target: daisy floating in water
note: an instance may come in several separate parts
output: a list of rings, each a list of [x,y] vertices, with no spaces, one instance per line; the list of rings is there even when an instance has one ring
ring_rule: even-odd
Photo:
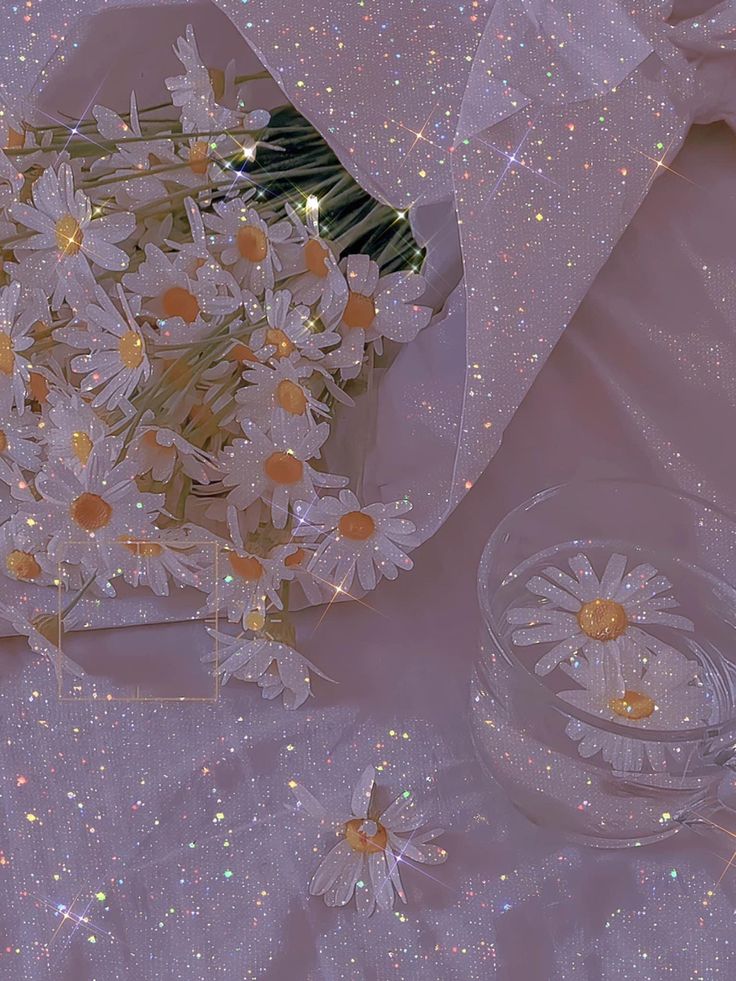
[[[679,604],[669,593],[672,587],[669,580],[648,563],[639,564],[626,574],[627,559],[624,555],[614,554],[609,558],[603,574],[599,580],[587,556],[579,554],[568,561],[572,575],[551,566],[527,582],[527,590],[541,600],[538,605],[511,609],[507,618],[514,628],[512,641],[520,646],[544,643],[555,645],[535,664],[535,672],[543,676],[579,651],[597,653],[601,645],[610,648],[609,653],[618,648],[622,639],[655,655],[668,647],[641,625],[691,631],[694,625],[688,618],[669,612]]]
[[[375,803],[375,769],[370,765],[362,774],[353,790],[350,811],[332,816],[302,785],[292,785],[293,792],[304,811],[324,824],[332,826],[339,840],[323,859],[312,877],[309,888],[310,895],[323,896],[327,906],[344,907],[354,895],[358,912],[369,916],[375,909],[388,910],[393,909],[395,894],[403,903],[407,901],[401,878],[401,866],[411,868],[413,863],[436,865],[446,861],[447,852],[432,841],[444,832],[440,829],[419,831],[426,820],[412,791],[405,790],[383,811],[378,810]]]
[[[631,728],[632,733],[694,729],[708,722],[713,708],[713,692],[701,682],[697,662],[670,648],[651,658],[642,658],[637,650],[628,643],[620,646],[617,656],[605,650],[600,657],[573,658],[572,663],[564,663],[560,666],[580,687],[560,692],[559,697],[584,713]],[[665,743],[627,737],[572,718],[567,724],[566,733],[578,743],[578,751],[584,758],[599,754],[618,771],[639,771],[648,763],[655,772],[667,770],[667,747]],[[614,664],[605,663],[613,658]]]

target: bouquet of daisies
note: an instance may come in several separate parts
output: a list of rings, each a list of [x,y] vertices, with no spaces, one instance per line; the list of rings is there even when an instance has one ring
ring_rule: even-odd
[[[425,284],[417,272],[421,256],[403,216],[373,200],[352,181],[308,122],[288,104],[269,113],[244,104],[245,87],[254,77],[203,65],[191,27],[174,47],[184,73],[166,80],[171,102],[139,109],[133,92],[127,113],[98,106],[74,125],[36,127],[6,111],[0,118],[0,216],[0,479],[7,486],[6,519],[0,527],[0,572],[17,586],[4,589],[0,615],[59,667],[82,672],[61,650],[62,633],[85,625],[83,597],[115,597],[121,581],[166,597],[174,587],[190,586],[202,592],[202,613],[224,614],[233,628],[208,628],[218,642],[220,676],[257,681],[268,698],[283,694],[288,707],[300,705],[309,694],[310,665],[298,652],[288,604],[297,589],[314,604],[408,570],[414,537],[407,501],[377,504],[359,500],[346,477],[329,472],[322,457],[336,410],[347,409],[397,343],[412,341],[433,311],[417,303]]]

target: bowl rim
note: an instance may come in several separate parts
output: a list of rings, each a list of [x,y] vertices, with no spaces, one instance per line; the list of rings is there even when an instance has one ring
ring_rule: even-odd
[[[733,742],[736,743],[736,710],[721,721],[686,729],[634,729],[630,726],[593,715],[575,707],[545,685],[541,677],[529,669],[506,646],[496,631],[490,609],[491,598],[488,569],[499,540],[510,520],[561,492],[580,487],[640,488],[650,492],[663,493],[674,499],[687,501],[732,523],[736,532],[736,515],[698,495],[682,490],[635,479],[621,478],[572,478],[539,491],[510,510],[498,521],[484,547],[478,564],[477,581],[477,596],[483,623],[490,635],[496,649],[513,668],[520,671],[533,682],[536,695],[561,714],[596,729],[641,742],[674,743],[701,743],[733,733]],[[702,762],[708,762],[707,755],[702,754]]]

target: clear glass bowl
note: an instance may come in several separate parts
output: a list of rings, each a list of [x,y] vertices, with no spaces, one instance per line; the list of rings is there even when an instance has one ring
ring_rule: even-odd
[[[501,521],[484,550],[479,568],[478,591],[483,620],[480,656],[472,682],[471,715],[473,736],[481,764],[531,820],[597,846],[611,847],[641,844],[671,835],[687,824],[701,830],[730,820],[736,733],[736,591],[727,583],[736,581],[736,521],[700,498],[628,481],[579,481],[547,490],[516,508]],[[666,728],[641,728],[585,711],[559,696],[577,685],[560,667],[543,676],[535,673],[535,663],[554,643],[520,647],[513,642],[508,610],[538,601],[526,588],[530,578],[553,566],[569,572],[568,559],[585,553],[599,577],[612,553],[626,556],[628,569],[646,561],[669,579],[681,613],[695,623],[692,634],[665,626],[645,626],[649,633],[695,662],[708,700],[708,712],[697,724]],[[631,752],[609,764],[600,752],[582,756],[579,743],[569,732],[594,734],[594,744],[624,737]],[[647,748],[662,762],[654,769]]]

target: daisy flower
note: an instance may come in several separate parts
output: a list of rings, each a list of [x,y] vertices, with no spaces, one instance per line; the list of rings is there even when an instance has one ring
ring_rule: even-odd
[[[334,254],[334,246],[319,235],[318,211],[307,206],[306,224],[288,202],[284,205],[286,212],[294,227],[297,244],[290,247],[284,262],[284,273],[291,277],[290,286],[295,302],[317,307],[318,315],[325,321],[332,319],[338,307],[341,311],[348,299],[348,286]]]
[[[274,360],[296,357],[301,357],[310,360],[318,360],[324,357],[325,349],[340,343],[340,335],[331,330],[316,330],[311,320],[308,307],[301,305],[292,306],[292,293],[288,290],[273,291],[266,290],[265,311],[267,326],[256,328],[251,335],[249,345],[261,360],[269,359]]]
[[[297,430],[305,431],[314,425],[314,415],[329,416],[329,411],[326,405],[315,398],[307,384],[315,369],[309,364],[295,364],[288,360],[279,360],[273,366],[256,363],[243,373],[244,386],[236,392],[235,398],[238,408],[236,416],[241,425],[251,424],[262,430],[268,430],[275,417],[282,418],[285,423],[291,422]]]
[[[597,576],[587,556],[580,554],[567,561],[573,576],[553,567],[544,568],[542,575],[532,577],[527,584],[528,591],[541,599],[538,605],[509,610],[508,621],[517,628],[512,635],[513,642],[520,646],[547,643],[555,645],[539,659],[535,667],[536,674],[544,675],[581,650],[586,651],[593,642],[610,645],[614,652],[622,638],[655,655],[661,651],[663,644],[654,636],[640,628],[640,624],[690,631],[694,626],[689,619],[666,611],[679,605],[670,594],[671,583],[650,564],[638,565],[626,574],[627,558],[619,554],[611,554],[601,579]]]
[[[169,596],[169,583],[197,588],[202,586],[201,556],[196,543],[187,541],[188,532],[180,528],[155,530],[155,537],[147,540],[138,540],[124,537],[111,545],[114,571],[133,587],[148,586],[157,596]]]
[[[107,437],[107,428],[94,410],[76,391],[64,392],[53,388],[49,395],[49,406],[45,412],[46,425],[43,432],[49,456],[77,474],[86,467],[92,448]]]
[[[286,526],[290,505],[298,500],[310,500],[316,496],[315,487],[340,487],[347,482],[346,478],[320,472],[314,469],[308,461],[319,456],[319,450],[329,434],[329,426],[324,422],[305,433],[295,435],[287,426],[277,419],[268,437],[252,425],[243,426],[247,439],[236,439],[231,446],[223,451],[221,462],[225,475],[222,482],[229,488],[228,503],[242,510],[259,499],[270,505],[273,524],[278,529]]]
[[[41,432],[37,418],[30,412],[20,416],[12,407],[12,396],[10,392],[0,390],[0,457],[7,463],[16,464],[23,470],[37,471],[40,466],[41,447],[38,442]]]
[[[131,467],[127,462],[114,464],[114,447],[107,441],[91,450],[86,468],[77,474],[62,465],[49,464],[36,478],[36,486],[43,499],[32,509],[30,516],[39,522],[51,537],[49,553],[53,558],[81,564],[85,571],[102,574],[109,570],[113,562],[110,545],[121,538],[146,541],[157,537],[153,522],[163,506],[164,495],[139,492]]]
[[[335,367],[340,367],[342,376],[348,378],[358,376],[366,343],[373,342],[380,354],[383,337],[404,344],[414,339],[419,331],[427,325],[433,313],[430,308],[417,305],[415,301],[425,289],[424,278],[414,273],[397,272],[380,277],[379,266],[366,255],[349,255],[341,264],[348,286],[347,300],[337,320],[337,330],[342,336],[342,343],[339,351],[334,354]]]
[[[249,129],[261,129],[268,124],[270,114],[264,110],[255,110],[246,114],[238,97],[235,79],[235,63],[232,59],[224,70],[217,68],[207,68],[202,61],[192,26],[188,24],[184,37],[179,37],[173,49],[178,59],[186,70],[184,75],[165,78],[165,85],[172,94],[172,103],[180,108],[183,131],[223,129],[238,126]],[[237,103],[238,109],[228,108]]]
[[[11,209],[12,218],[35,233],[15,247],[19,263],[14,269],[14,278],[28,286],[41,286],[49,294],[53,292],[52,306],[57,310],[67,293],[70,280],[84,275],[89,260],[105,270],[121,271],[127,268],[129,259],[126,253],[115,245],[132,234],[136,223],[133,214],[117,213],[93,220],[91,203],[83,192],[75,191],[72,170],[68,163],[61,163],[57,172],[49,166],[34,183],[32,189],[33,206],[17,202]]]
[[[291,786],[301,808],[322,823],[333,827],[339,840],[322,860],[311,880],[309,890],[311,895],[323,896],[327,907],[344,907],[354,895],[358,912],[369,916],[375,909],[388,910],[393,908],[395,894],[405,904],[406,898],[400,874],[400,866],[414,863],[436,865],[446,861],[447,852],[432,841],[443,833],[442,829],[420,830],[425,821],[413,793],[405,789],[382,813],[375,805],[375,769],[370,765],[362,774],[353,790],[350,811],[333,817],[302,785]]]
[[[87,329],[76,333],[66,332],[65,337],[70,343],[90,345],[89,353],[76,356],[71,360],[71,369],[84,375],[80,385],[82,391],[95,393],[91,403],[93,408],[104,406],[113,409],[128,401],[139,385],[150,377],[151,367],[141,326],[136,319],[139,309],[138,297],[127,298],[122,286],[117,284],[118,308],[114,305],[103,289],[98,288],[95,303],[88,305],[85,312]]]
[[[84,677],[84,671],[78,664],[62,653],[61,648],[65,634],[81,622],[82,616],[78,609],[73,609],[59,617],[58,613],[36,607],[29,599],[13,606],[0,601],[0,617],[10,623],[18,634],[26,637],[28,645],[33,652],[45,658],[50,662],[58,676],[60,670],[65,670],[77,677]]]
[[[216,670],[220,677],[221,683],[225,684],[233,677],[246,682],[257,682],[264,698],[272,699],[282,695],[284,706],[288,709],[298,709],[311,694],[311,672],[326,680],[330,680],[318,668],[289,645],[263,637],[225,634],[208,627],[207,631],[215,640],[218,646],[217,652],[211,652],[202,659],[204,664],[219,661]]]
[[[285,566],[293,576],[293,582],[301,587],[309,605],[318,605],[324,602],[329,595],[325,584],[321,583],[309,569],[309,562],[316,548],[314,544],[302,541],[298,543],[293,542],[289,545],[283,547],[281,554]]]
[[[291,577],[279,556],[266,558],[249,551],[239,543],[237,547],[226,546],[220,549],[215,563],[211,565],[209,592],[206,607],[207,612],[225,610],[229,622],[234,623],[242,622],[244,628],[259,629],[264,623],[266,606],[269,602],[278,609],[282,608],[279,590],[282,581]]]
[[[25,303],[17,310],[21,289],[20,283],[15,282],[0,289],[0,391],[10,391],[15,405],[20,414],[24,412],[26,392],[30,381],[30,362],[24,354],[33,344],[33,337],[29,335],[32,326],[38,318],[37,314],[43,307],[41,294],[35,294],[36,303]]]
[[[12,580],[40,585],[54,585],[58,575],[58,564],[50,559],[47,552],[48,536],[40,525],[36,523],[30,524],[16,514],[0,525],[0,567],[5,575]]]
[[[280,247],[291,238],[293,226],[285,220],[268,223],[261,217],[256,209],[247,205],[255,191],[251,189],[238,197],[213,203],[214,214],[205,214],[203,218],[206,226],[214,232],[212,245],[224,265],[228,268],[242,288],[257,296],[262,296],[265,290],[273,288],[276,276],[282,269]]]
[[[215,462],[209,454],[195,446],[170,428],[151,425],[144,425],[139,427],[134,443],[127,457],[134,464],[138,475],[150,472],[153,481],[167,481],[171,479],[177,459],[181,464],[183,473],[202,484],[208,484],[217,472]]]
[[[367,590],[372,590],[381,578],[396,579],[399,569],[410,570],[414,564],[404,551],[418,544],[414,524],[401,516],[411,511],[411,504],[405,501],[362,507],[356,496],[349,490],[342,490],[337,498],[325,497],[316,502],[299,501],[294,509],[298,521],[294,536],[321,534],[326,535],[308,565],[317,578],[338,585],[340,590],[349,591],[356,573],[361,586]]]
[[[107,197],[110,192],[104,183],[105,175],[116,178],[129,171],[132,179],[109,185],[117,202],[135,206],[165,197],[167,192],[164,182],[167,173],[146,173],[157,170],[166,162],[178,162],[172,142],[167,139],[143,139],[138,113],[135,92],[131,92],[129,121],[125,121],[114,111],[102,106],[95,106],[92,111],[100,135],[116,144],[117,149],[109,155],[92,162],[91,173],[104,179],[95,192],[99,198]],[[128,144],[118,140],[132,140]]]
[[[122,281],[126,289],[142,298],[142,309],[158,321],[157,340],[161,343],[184,343],[197,339],[203,332],[212,326],[203,319],[203,315],[219,316],[234,312],[243,302],[233,278],[212,261],[192,273],[185,268],[188,256],[165,253],[155,245],[149,243],[145,248],[145,259],[134,273],[127,274]]]
[[[614,657],[607,648],[598,656],[574,658],[572,664],[564,663],[560,667],[581,687],[559,693],[559,697],[581,711],[630,728],[634,731],[692,729],[707,723],[712,710],[712,693],[701,682],[698,663],[670,647],[653,658],[642,658],[634,646],[626,642],[612,667],[605,662]],[[640,771],[647,762],[655,772],[667,769],[667,748],[665,744],[642,739],[630,738],[572,719],[567,723],[566,734],[577,742],[580,755],[587,758],[599,753],[616,771]]]
[[[17,200],[24,183],[24,175],[20,172],[14,161],[9,159],[4,152],[0,149],[0,208],[7,208],[13,201]]]

